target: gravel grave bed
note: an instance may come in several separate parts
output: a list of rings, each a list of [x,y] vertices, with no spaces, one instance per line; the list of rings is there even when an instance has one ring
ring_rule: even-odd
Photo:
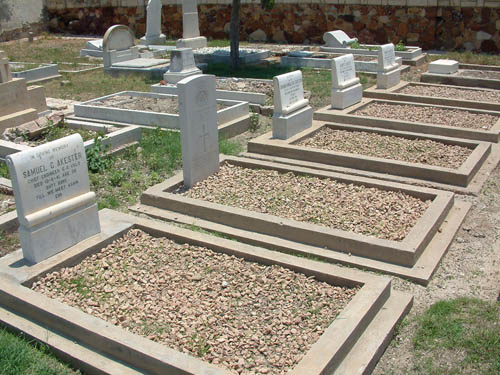
[[[402,192],[388,191],[358,185],[341,183],[333,179],[297,175],[291,172],[283,173],[272,170],[255,169],[223,164],[219,172],[196,184],[187,191],[182,186],[177,192],[189,197],[300,221],[389,240],[402,241],[429,206],[431,201],[423,201]]]
[[[372,102],[351,113],[357,115],[401,120],[406,121],[445,125],[449,126],[476,129],[488,130],[497,122],[499,117],[495,115],[476,113],[460,109],[450,109],[428,106],[422,106],[402,104],[391,104],[379,102]]]
[[[101,100],[85,104],[87,105],[94,106],[100,106],[131,110],[136,110],[156,112],[178,114],[178,102],[177,97],[167,98],[161,98],[139,97],[127,95],[118,95]],[[217,102],[217,111],[227,107]]]
[[[476,70],[466,70],[468,69],[461,70],[460,68],[456,74],[457,76],[468,77],[480,78],[485,79],[500,80],[500,72],[496,71]]]
[[[98,253],[86,258],[78,265],[48,274],[33,284],[32,289],[138,334],[177,350],[190,354],[239,374],[284,374],[295,366],[357,292],[359,288],[337,287],[279,266],[268,266],[213,251],[204,247],[178,243],[164,237],[155,238],[140,230],[133,229]]]
[[[449,145],[431,140],[425,139],[408,139],[400,137],[383,135],[369,132],[358,131],[338,130],[325,126],[311,136],[296,143],[296,145],[301,146],[364,155],[368,156],[385,158],[413,163],[419,163],[448,168],[459,168],[471,154],[472,150],[466,147],[455,145]]]
[[[216,78],[216,89],[221,90],[236,91],[245,92],[260,93],[265,94],[272,98],[273,96],[273,81],[269,82],[239,78]],[[164,83],[163,85],[167,86],[176,87],[176,84]]]
[[[468,100],[486,102],[500,102],[500,91],[490,90],[474,90],[449,87],[417,85],[409,85],[398,91],[398,93],[405,94],[438,97],[450,98]]]

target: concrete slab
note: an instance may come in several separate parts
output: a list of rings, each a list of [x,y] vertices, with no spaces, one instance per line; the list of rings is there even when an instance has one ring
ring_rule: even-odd
[[[403,58],[403,64],[406,65],[418,66],[425,63],[426,54],[422,53],[422,49],[419,47],[407,46],[407,51],[395,51],[396,56]],[[373,45],[363,44],[358,48],[340,48],[321,46],[320,49],[321,51],[334,53],[340,53],[344,54],[348,53],[364,55],[377,55],[380,45]]]
[[[480,87],[499,90],[500,88],[500,79],[495,79],[483,78],[479,77],[474,73],[476,75],[466,75],[469,70],[465,69],[459,69],[457,73],[451,74],[439,74],[426,72],[422,73],[421,78],[421,82],[430,83],[436,83],[452,85],[474,87]],[[481,72],[487,71],[487,69],[475,70],[470,69],[471,72]],[[490,70],[496,72],[500,75],[497,70]]]
[[[269,239],[275,237],[286,241],[290,245],[296,242],[298,247],[306,245],[310,248],[322,248],[333,254],[344,253],[350,257],[356,256],[383,263],[389,263],[411,269],[436,235],[445,220],[449,220],[449,215],[455,205],[453,193],[364,178],[257,160],[233,157],[224,157],[220,162],[250,168],[262,168],[332,179],[345,183],[359,184],[384,190],[402,191],[415,197],[431,200],[431,205],[403,241],[384,240],[309,223],[300,222],[271,215],[185,197],[171,192],[182,185],[182,173],[177,175],[145,191],[141,198],[141,204],[165,210],[174,210],[173,217],[190,216],[203,221],[214,221],[218,224],[242,231],[253,232],[253,236],[262,235]],[[458,224],[452,232],[458,230]]]
[[[248,152],[275,156],[306,161],[362,170],[436,182],[443,184],[454,185],[466,187],[480,168],[489,155],[491,147],[490,143],[475,141],[466,141],[453,138],[433,136],[374,128],[314,121],[311,127],[286,140],[274,139],[271,132],[262,135],[248,142]],[[354,132],[366,132],[383,135],[398,137],[405,139],[426,139],[450,145],[458,145],[473,150],[468,159],[458,168],[448,168],[416,163],[405,162],[392,159],[365,156],[361,153],[346,153],[295,145],[299,142],[312,136],[325,127],[334,130],[341,130]]]
[[[131,124],[139,126],[152,126],[170,129],[179,129],[179,115],[174,113],[165,113],[137,110],[132,110],[94,105],[89,104],[116,96],[125,95],[133,97],[143,97],[161,99],[169,99],[176,98],[176,95],[171,95],[152,93],[148,93],[133,91],[124,91],[74,105],[76,119],[99,120],[110,121],[116,123],[127,124]],[[229,133],[234,134],[239,130],[246,131],[249,125],[249,106],[247,102],[242,102],[231,100],[225,100],[219,99],[218,102],[226,107],[217,111],[217,119],[219,130],[223,130],[220,135],[224,136]]]
[[[156,237],[165,236],[179,242],[194,244],[263,264],[276,264],[330,284],[350,287],[359,286],[358,292],[293,370],[292,374],[317,374],[330,373],[342,368],[359,367],[351,352],[359,342],[371,342],[370,351],[363,356],[366,362],[362,367],[368,369],[373,365],[388,344],[386,337],[390,336],[395,325],[408,310],[412,302],[412,296],[392,293],[390,279],[328,264],[309,260],[256,247],[105,209],[100,212],[101,233],[36,265],[29,265],[24,262],[19,250],[0,259],[0,322],[13,330],[20,331],[46,344],[61,356],[88,373],[123,374],[145,373],[158,374],[172,373],[195,374],[229,374],[229,371],[206,363],[197,358],[177,351],[139,336],[33,291],[29,287],[38,277],[61,268],[78,264],[85,257],[95,253],[132,228],[139,228]]]
[[[342,110],[331,109],[330,106],[323,107],[314,113],[315,120],[348,124],[358,125],[419,133],[436,135],[448,137],[459,138],[497,143],[500,139],[500,113],[491,111],[471,109],[464,109],[470,112],[477,113],[484,113],[499,116],[499,120],[493,126],[490,130],[474,129],[449,126],[403,120],[356,115],[354,112],[367,105],[375,102],[393,104],[406,104],[416,106],[430,106],[426,104],[377,99],[363,98],[362,102],[346,109]],[[464,110],[463,108],[448,106],[442,106],[432,105],[443,109]]]
[[[469,100],[448,97],[426,96],[401,93],[402,90],[409,87],[433,87],[437,88],[442,87],[471,90],[471,92],[482,92],[495,91],[497,90],[477,88],[464,86],[458,86],[402,81],[398,85],[388,89],[377,89],[375,85],[363,91],[363,96],[367,98],[385,99],[386,100],[411,102],[427,104],[450,106],[475,109],[480,109],[492,111],[500,111],[500,103]]]

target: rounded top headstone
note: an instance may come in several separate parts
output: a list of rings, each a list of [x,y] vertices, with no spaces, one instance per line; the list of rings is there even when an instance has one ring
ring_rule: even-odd
[[[117,51],[129,49],[135,45],[135,38],[130,30],[127,26],[123,25],[114,25],[109,28],[106,32],[103,39],[103,51],[119,50]]]

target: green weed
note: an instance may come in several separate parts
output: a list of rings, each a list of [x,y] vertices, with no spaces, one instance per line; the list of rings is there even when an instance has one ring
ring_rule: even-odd
[[[219,139],[219,152],[226,155],[233,155],[233,156],[237,155],[243,151],[243,146],[239,143],[235,141],[226,139]]]
[[[7,179],[11,178],[9,176],[9,171],[6,163],[5,162],[0,160],[0,177],[2,177]]]

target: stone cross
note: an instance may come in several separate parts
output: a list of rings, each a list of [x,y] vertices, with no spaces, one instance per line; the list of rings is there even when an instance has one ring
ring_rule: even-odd
[[[189,188],[198,182],[215,173],[219,170],[219,156],[216,95],[216,83],[215,76],[202,74],[188,77],[178,82],[177,87],[179,107],[181,139],[184,185]]]
[[[164,43],[166,39],[165,35],[161,33],[162,4],[161,0],[149,0],[147,7],[146,30],[146,34],[142,39],[141,37],[141,42],[147,45],[162,44]]]
[[[200,36],[198,15],[197,6],[197,0],[183,0],[182,6],[183,16],[183,38],[186,39],[191,38],[195,38]]]
[[[11,80],[12,78],[8,59],[6,54],[4,51],[0,51],[0,83],[5,83]]]
[[[18,153],[7,156],[6,160],[12,181],[19,224],[19,235],[24,257],[28,262],[37,263],[87,238],[100,232],[100,227],[97,208],[95,201],[95,194],[90,191],[86,157],[82,137],[78,134],[74,134]]]

